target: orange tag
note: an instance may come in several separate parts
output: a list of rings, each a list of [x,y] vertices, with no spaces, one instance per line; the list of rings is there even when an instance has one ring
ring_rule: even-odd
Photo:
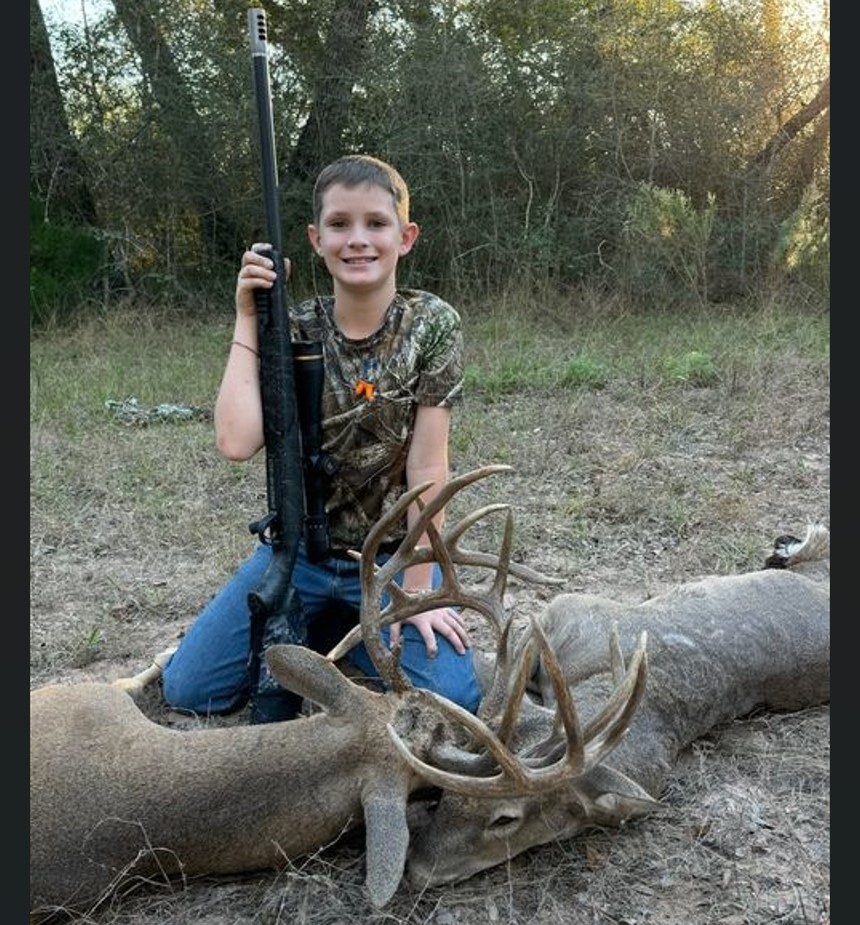
[[[364,396],[367,401],[372,402],[376,388],[374,384],[363,379],[360,379],[357,383],[354,391],[356,396]]]

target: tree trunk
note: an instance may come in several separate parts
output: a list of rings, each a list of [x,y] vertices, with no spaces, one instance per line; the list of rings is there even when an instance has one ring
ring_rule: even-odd
[[[173,141],[184,169],[183,184],[199,217],[201,231],[214,259],[235,260],[241,237],[235,220],[223,204],[228,201],[204,123],[196,109],[171,52],[151,14],[147,0],[114,0],[114,6],[140,58],[142,67],[162,114],[164,127]]]
[[[322,167],[343,153],[341,146],[343,134],[348,124],[350,103],[354,86],[364,76],[367,23],[375,4],[374,0],[337,0],[329,24],[319,78],[314,93],[312,108],[294,149],[288,167],[289,187],[296,192],[303,188],[303,200],[307,202],[307,187]]]
[[[829,75],[821,85],[813,99],[783,125],[777,131],[764,147],[752,160],[750,166],[754,168],[767,166],[783,147],[789,143],[795,136],[821,113],[829,108],[830,102],[830,80]]]
[[[30,190],[43,205],[45,221],[58,220],[74,224],[95,225],[97,220],[95,203],[88,181],[86,168],[68,122],[58,82],[46,26],[37,0],[30,1]]]

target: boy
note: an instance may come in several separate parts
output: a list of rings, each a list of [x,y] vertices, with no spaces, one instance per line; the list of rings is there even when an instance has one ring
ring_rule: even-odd
[[[325,378],[322,401],[323,449],[337,465],[326,507],[331,546],[329,557],[312,564],[300,542],[291,579],[302,609],[301,625],[289,627],[294,640],[324,651],[334,642],[326,628],[336,610],[356,624],[360,602],[359,566],[346,552],[360,548],[369,529],[406,489],[429,480],[436,484],[422,496],[428,502],[448,477],[448,439],[451,408],[461,397],[463,368],[460,318],[452,307],[429,292],[396,289],[398,259],[408,254],[420,234],[418,225],[409,218],[409,190],[399,173],[385,162],[365,155],[346,155],[319,173],[313,192],[313,223],[308,226],[309,241],[333,278],[333,296],[316,296],[290,309],[293,338],[323,343]],[[251,693],[248,669],[251,622],[246,597],[258,584],[271,558],[271,547],[262,543],[199,615],[163,672],[164,697],[173,707],[200,713],[226,713],[242,707]],[[215,406],[216,445],[228,460],[248,460],[264,446],[254,290],[271,287],[276,276],[270,260],[258,252],[267,246],[256,244],[243,254],[236,289],[236,318],[233,339]],[[402,640],[401,666],[416,686],[432,689],[474,712],[481,698],[466,630],[459,612],[445,607],[420,614],[382,630],[389,646]],[[430,564],[408,567],[400,578],[406,590],[439,586],[439,567]],[[285,690],[276,719],[297,714],[301,699]],[[376,675],[362,644],[348,658],[366,674]],[[406,522],[386,545],[392,547],[406,534]],[[340,623],[338,637],[349,627]]]

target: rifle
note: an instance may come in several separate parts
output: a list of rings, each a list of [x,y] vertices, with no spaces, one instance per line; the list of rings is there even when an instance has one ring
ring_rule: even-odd
[[[264,254],[272,260],[277,276],[272,289],[255,291],[260,361],[260,379],[266,464],[268,512],[249,526],[250,531],[272,547],[273,557],[257,588],[247,596],[252,623],[249,669],[251,684],[251,723],[291,718],[301,702],[297,695],[282,690],[269,674],[261,655],[274,642],[306,643],[306,632],[300,603],[291,582],[298,544],[304,530],[308,557],[314,562],[328,554],[329,541],[325,508],[326,477],[334,471],[333,461],[321,449],[321,401],[323,380],[322,345],[316,342],[291,342],[285,268],[281,248],[281,229],[278,202],[278,183],[267,51],[266,18],[262,8],[248,9],[247,20],[251,46],[267,236],[270,247]]]

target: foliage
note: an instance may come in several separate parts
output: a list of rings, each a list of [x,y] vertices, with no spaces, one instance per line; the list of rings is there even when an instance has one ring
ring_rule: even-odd
[[[805,190],[798,208],[781,224],[773,258],[775,269],[785,271],[791,278],[806,280],[823,291],[827,291],[828,284],[830,232],[829,227],[829,201],[814,187]]]
[[[30,320],[32,326],[39,327],[50,321],[62,321],[76,312],[82,301],[93,294],[104,273],[105,265],[105,244],[94,229],[44,221],[43,207],[34,196],[30,198]]]
[[[297,298],[326,287],[306,241],[310,179],[286,174],[303,132],[329,123],[335,85],[344,75],[327,44],[329,23],[347,6],[367,10],[366,31],[361,34],[363,70],[352,79],[346,121],[339,135],[340,149],[366,151],[392,160],[409,180],[422,235],[402,270],[402,284],[424,286],[461,298],[501,292],[512,284],[566,288],[586,285],[614,289],[640,311],[680,307],[698,311],[717,301],[746,297],[762,284],[797,278],[823,301],[829,272],[829,122],[819,111],[764,169],[753,169],[757,157],[810,100],[829,70],[828,22],[813,30],[791,14],[795,0],[762,6],[755,0],[727,4],[647,3],[629,0],[609,5],[573,0],[526,4],[495,0],[366,2],[282,0],[268,11],[275,128],[281,173],[284,246],[293,261],[293,285]],[[154,22],[177,70],[171,99],[187,101],[188,124],[202,125],[193,147],[213,170],[201,180],[165,111],[164,74],[152,74],[111,6],[79,27],[47,22],[71,131],[86,165],[116,280],[126,293],[153,279],[170,280],[172,292],[193,294],[202,276],[228,287],[242,244],[258,239],[262,220],[244,3],[144,0],[135,8]],[[236,233],[218,252],[210,240],[212,212],[200,204],[217,191],[216,207]]]
[[[571,358],[563,367],[560,382],[562,386],[569,388],[582,387],[594,389],[601,389],[609,382],[609,371],[605,363],[598,358],[584,353],[581,353]]]
[[[712,357],[698,350],[693,350],[680,355],[667,357],[664,366],[668,378],[672,381],[701,386],[705,386],[715,383],[718,378],[718,373]]]
[[[622,244],[620,256],[624,266],[621,275],[632,299],[644,297],[665,305],[678,301],[701,305],[707,302],[707,267],[709,246],[714,222],[715,198],[710,194],[703,209],[697,210],[683,191],[662,189],[647,183],[638,188],[630,203],[627,217],[622,228]]]

